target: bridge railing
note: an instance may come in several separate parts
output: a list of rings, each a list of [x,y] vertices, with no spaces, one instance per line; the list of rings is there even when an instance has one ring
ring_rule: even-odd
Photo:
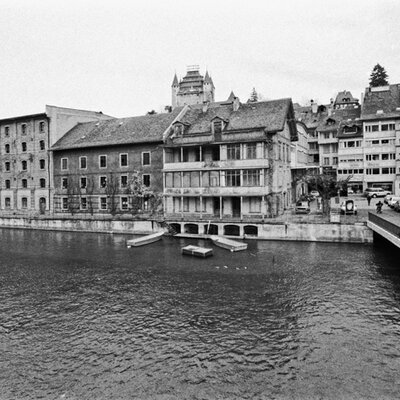
[[[369,212],[368,217],[369,221],[377,225],[388,232],[398,237],[400,236],[400,226],[397,225],[373,213]]]

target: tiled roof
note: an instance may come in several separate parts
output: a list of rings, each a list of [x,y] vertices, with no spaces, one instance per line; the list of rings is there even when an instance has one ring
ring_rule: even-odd
[[[106,121],[83,123],[78,124],[68,132],[58,141],[53,145],[52,150],[70,149],[105,146],[162,141],[164,132],[179,114],[183,108],[175,108],[171,113],[148,115],[136,117],[106,120]]]
[[[360,107],[347,107],[349,108],[333,110],[331,115],[324,118],[319,124],[317,128],[318,132],[337,130],[341,124],[345,122],[348,123],[355,120],[360,117],[361,110]],[[334,121],[334,123],[329,125],[328,120]]]
[[[296,120],[304,123],[308,129],[315,129],[320,123],[323,118],[327,116],[327,111],[328,106],[322,105],[318,106],[319,110],[324,107],[326,111],[319,111],[313,114],[311,106],[299,106],[297,103],[294,108],[295,116]]]
[[[270,132],[274,132],[282,130],[287,116],[292,107],[291,98],[276,100],[259,102],[244,104],[240,104],[238,109],[234,112],[233,104],[211,103],[206,112],[203,112],[203,106],[191,106],[182,121],[189,123],[191,127],[187,130],[187,134],[210,133],[211,129],[211,122],[213,118],[218,117],[227,121],[227,127],[223,130],[226,132],[249,129],[265,129]]]
[[[354,98],[351,93],[351,92],[345,90],[343,91],[338,93],[335,100],[335,105],[339,104],[343,104],[352,103],[358,102],[358,99]]]
[[[380,119],[390,117],[400,117],[400,95],[399,84],[393,84],[395,85],[390,85],[380,88],[366,88],[363,103],[361,117],[363,119]]]

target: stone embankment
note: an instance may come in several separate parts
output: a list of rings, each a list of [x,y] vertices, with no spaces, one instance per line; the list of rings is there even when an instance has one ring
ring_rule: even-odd
[[[284,219],[252,224],[257,227],[257,236],[246,236],[246,239],[304,241],[354,243],[372,243],[373,239],[372,231],[367,227],[366,222],[352,221],[348,218],[338,218],[334,221],[324,220],[316,215],[300,216],[285,214]],[[150,220],[99,219],[93,218],[88,219],[47,217],[42,216],[33,218],[13,217],[0,217],[0,227],[7,228],[37,229],[44,230],[88,232],[128,234],[144,234],[153,232],[161,229],[160,223]],[[206,236],[181,233],[180,236],[201,237]],[[242,229],[244,225],[250,224],[236,223]],[[185,223],[181,222],[183,228]]]

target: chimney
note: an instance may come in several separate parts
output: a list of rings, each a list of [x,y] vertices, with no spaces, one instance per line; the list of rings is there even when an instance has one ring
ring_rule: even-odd
[[[239,109],[240,103],[240,101],[238,97],[235,97],[233,101],[233,111],[235,111],[235,112]]]
[[[203,113],[207,112],[209,105],[209,101],[203,101],[203,104],[202,109]]]
[[[315,114],[317,113],[318,109],[318,104],[312,100],[310,101],[311,105],[312,113]]]

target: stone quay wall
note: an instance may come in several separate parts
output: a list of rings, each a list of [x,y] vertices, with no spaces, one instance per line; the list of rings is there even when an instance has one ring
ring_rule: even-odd
[[[263,223],[256,224],[259,232],[257,236],[246,236],[246,239],[269,240],[280,240],[326,242],[361,243],[373,243],[373,231],[368,227],[366,223],[339,223],[335,222],[325,223],[287,222]],[[127,220],[97,219],[61,218],[38,217],[34,218],[8,217],[0,217],[0,227],[5,228],[35,229],[44,230],[90,232],[105,233],[128,234],[147,234],[162,229],[157,222],[149,220]],[[206,237],[202,235],[185,234],[183,233],[178,236],[197,237]],[[235,224],[240,226],[245,224]]]

